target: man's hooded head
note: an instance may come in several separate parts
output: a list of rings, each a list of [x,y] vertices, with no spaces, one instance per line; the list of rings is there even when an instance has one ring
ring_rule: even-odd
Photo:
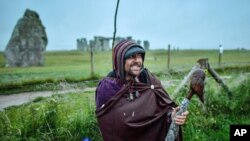
[[[142,59],[144,62],[145,52],[145,51],[143,47],[138,44],[135,43],[135,42],[128,40],[124,40],[120,42],[115,46],[115,47],[113,51],[113,69],[115,70],[116,76],[117,78],[121,79],[125,79],[125,74],[124,69],[125,59],[129,58],[129,57],[134,55],[137,54],[142,54]]]

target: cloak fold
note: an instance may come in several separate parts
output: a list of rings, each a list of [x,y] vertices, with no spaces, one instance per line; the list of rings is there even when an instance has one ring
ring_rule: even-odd
[[[167,93],[161,85],[160,81],[156,79],[151,73],[147,73],[149,74],[149,83],[141,83],[139,82],[133,85],[129,84],[124,85],[117,93],[104,104],[96,110],[96,114],[98,122],[104,141],[165,141],[165,138],[170,125],[171,119],[168,113],[172,113],[172,107],[176,107],[176,104],[172,101]],[[139,96],[132,100],[129,99],[129,95],[131,92],[131,88],[133,88],[132,92],[139,91]],[[177,140],[182,140],[181,130]]]

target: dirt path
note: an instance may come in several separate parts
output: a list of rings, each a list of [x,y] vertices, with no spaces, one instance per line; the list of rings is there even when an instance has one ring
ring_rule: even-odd
[[[95,87],[89,88],[87,87],[83,89],[73,89],[58,91],[43,91],[29,92],[16,94],[6,95],[0,95],[0,111],[7,107],[13,106],[16,105],[20,105],[31,101],[38,97],[46,97],[50,96],[54,94],[65,94],[73,92],[78,92],[91,91],[95,91],[96,88]],[[174,80],[162,81],[161,82],[163,86],[163,87],[167,88],[172,86],[175,85],[175,86],[179,84],[181,80],[177,80],[178,79]],[[231,79],[231,76],[224,76],[221,78],[226,79]],[[247,76],[250,75],[250,73],[246,73]],[[212,79],[211,77],[210,79]]]
[[[54,94],[65,94],[75,92],[93,91],[95,91],[96,88],[94,87],[92,88],[78,89],[74,89],[58,91],[44,91],[28,92],[16,94],[6,95],[0,95],[0,111],[7,107],[13,106],[16,105],[20,105],[31,101],[38,97],[46,97],[50,96]]]
[[[69,90],[53,91],[42,91],[28,92],[15,94],[7,95],[0,95],[0,111],[1,111],[5,108],[12,106],[20,105],[26,103],[30,102],[36,98],[39,97],[46,97],[50,96],[54,94],[65,94],[73,92],[78,92],[91,91],[95,91],[96,87],[92,87],[92,88],[87,87],[83,89],[73,89],[69,87],[68,86]],[[172,80],[170,81],[161,81],[163,86],[166,87],[168,87],[174,85],[181,80]]]

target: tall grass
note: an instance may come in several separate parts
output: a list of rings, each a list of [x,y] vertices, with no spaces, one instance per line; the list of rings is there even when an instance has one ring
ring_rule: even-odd
[[[93,92],[88,92],[83,94],[82,93],[65,95],[64,96],[58,95],[46,99],[39,102],[35,102],[16,108],[17,107],[10,108],[0,113],[0,141],[11,140],[66,140],[81,140],[86,137],[90,137],[94,140],[101,140],[96,123],[95,114],[94,116],[95,107],[93,101]]]
[[[12,107],[0,112],[0,141],[15,140],[71,140],[82,140],[87,137],[94,141],[101,141],[101,135],[98,128],[95,116],[94,91],[92,91],[82,93],[71,93],[67,95],[55,95],[49,98],[43,99],[38,98],[35,101],[25,105],[17,107]],[[184,136],[184,140],[201,141],[222,141],[229,140],[229,126],[232,124],[250,124],[250,116],[249,112],[250,108],[250,79],[249,75],[241,74],[231,74],[232,78],[225,80],[233,94],[232,100],[229,100],[227,95],[221,87],[212,79],[208,76],[206,81],[205,102],[203,105],[199,102],[197,97],[193,98],[188,109],[190,113],[188,117],[187,122],[183,127]],[[183,89],[177,98],[175,103],[180,103],[186,93],[186,89]],[[172,87],[169,92],[167,88],[167,91],[171,94]]]
[[[232,98],[230,99],[224,89],[216,83],[213,83],[214,80],[209,79],[206,85],[205,102],[203,106],[195,99],[190,106],[190,115],[187,123],[184,127],[185,140],[200,141],[207,141],[211,140],[216,141],[222,141],[229,140],[230,134],[230,125],[235,124],[250,124],[250,116],[249,112],[250,108],[250,101],[249,103],[250,95],[250,79],[249,75],[245,75],[241,78],[242,74],[238,74],[236,75],[232,75],[233,77],[225,83],[229,84],[229,87],[233,94]]]

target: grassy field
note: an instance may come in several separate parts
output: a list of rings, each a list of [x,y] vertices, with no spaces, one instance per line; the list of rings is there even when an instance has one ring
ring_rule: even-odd
[[[94,71],[95,73],[94,78],[91,78],[90,67],[90,54],[77,51],[59,51],[55,52],[45,52],[45,62],[44,66],[36,67],[14,68],[5,68],[5,62],[3,52],[0,55],[0,93],[4,93],[12,89],[19,89],[23,88],[32,87],[37,84],[54,83],[58,83],[62,81],[71,82],[81,82],[85,80],[93,79],[97,79],[102,77],[106,75],[112,68],[111,56],[111,52],[98,52],[94,53]],[[218,69],[218,52],[215,50],[182,50],[180,51],[171,51],[170,70],[175,71],[187,71],[191,69],[195,65],[197,60],[201,58],[208,58],[211,66]],[[167,50],[158,50],[156,51],[151,51],[147,52],[145,62],[145,67],[149,68],[150,71],[156,74],[163,74],[168,73],[167,68]],[[230,50],[226,50],[222,58],[222,68],[233,67],[250,67],[250,51],[246,50],[244,51]],[[28,91],[34,89],[28,88]]]
[[[206,82],[205,103],[202,105],[195,96],[189,107],[190,113],[187,124],[183,126],[184,135],[184,139],[188,141],[222,141],[229,140],[229,126],[232,124],[250,124],[250,116],[249,112],[250,108],[250,74],[250,51],[225,51],[222,60],[222,66],[218,68],[218,56],[217,51],[213,50],[206,51],[200,50],[171,51],[170,71],[167,71],[167,52],[162,49],[157,51],[148,51],[146,57],[145,66],[154,73],[163,81],[167,82],[166,90],[171,95],[174,91],[182,79],[195,64],[197,59],[204,58],[208,58],[211,65],[220,75],[233,93],[232,100],[229,100],[227,94],[215,81],[209,74],[207,77]],[[0,141],[19,140],[82,140],[87,137],[94,141],[101,141],[101,135],[98,129],[95,116],[94,91],[86,91],[88,92],[72,93],[64,95],[54,95],[48,98],[43,98],[39,97],[32,102],[20,106],[10,107],[0,112]],[[45,52],[45,62],[44,66],[38,67],[16,68],[5,68],[4,63],[3,52],[0,56],[0,93],[3,94],[10,92],[34,91],[47,89],[54,90],[58,89],[57,84],[61,82],[79,84],[81,88],[81,83],[91,79],[90,72],[90,54],[76,51],[62,51],[60,52]],[[111,52],[106,52],[102,53],[98,52],[94,54],[95,78],[99,79],[105,76],[112,68],[111,61]],[[174,101],[179,104],[188,90],[184,87]],[[97,84],[88,81],[89,85],[95,86]],[[17,91],[13,90],[20,89]]]
[[[17,106],[8,108],[3,111],[0,111],[0,141],[19,140],[28,140],[26,141],[41,140],[51,141],[58,140],[82,140],[89,137],[92,141],[101,141],[101,135],[98,129],[97,122],[95,116],[94,91],[89,91],[82,93],[71,93],[64,95],[54,95],[49,98],[37,98],[32,102],[21,106]],[[225,141],[229,140],[229,133],[230,125],[235,124],[250,124],[250,116],[249,112],[250,108],[250,78],[249,74],[241,73],[235,73],[230,75],[232,78],[224,79],[233,94],[232,100],[229,100],[227,95],[223,89],[210,77],[207,78],[206,83],[205,102],[203,105],[199,102],[197,97],[193,98],[188,109],[190,113],[187,122],[183,127],[184,136],[184,140],[189,141]],[[180,92],[177,98],[175,99],[176,103],[180,103],[188,89],[183,88]],[[176,86],[175,84],[166,89],[171,94]]]

